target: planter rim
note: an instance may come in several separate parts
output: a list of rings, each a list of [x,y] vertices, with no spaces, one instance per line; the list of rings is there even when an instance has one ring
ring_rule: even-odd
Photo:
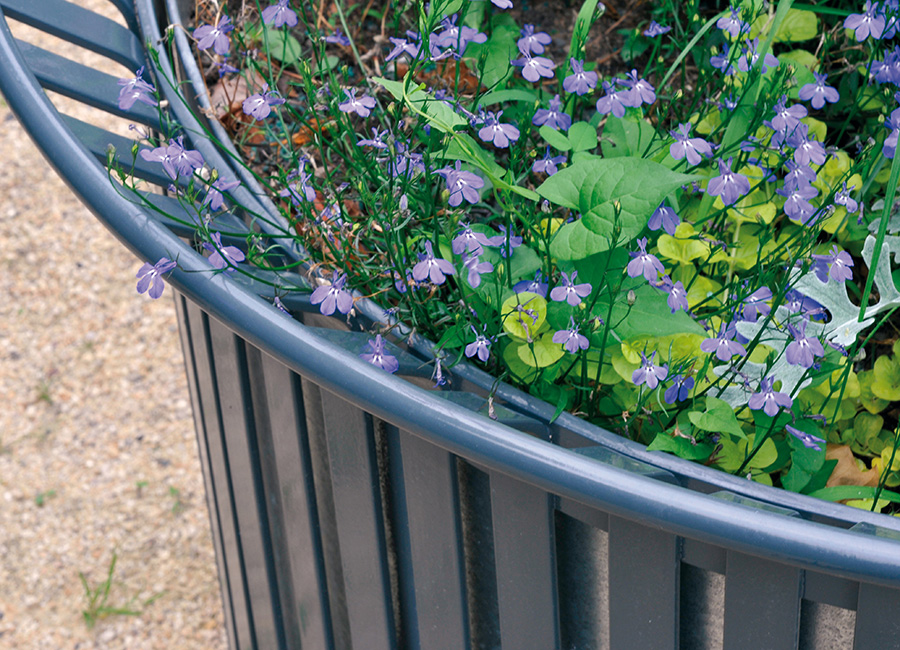
[[[299,373],[315,375],[321,386],[375,415],[464,458],[559,495],[682,536],[806,568],[889,586],[900,583],[897,539],[838,528],[736,504],[607,465],[531,437],[436,396],[397,377],[390,376],[316,334],[223,274],[209,275],[209,262],[119,193],[91,155],[62,120],[19,54],[0,8],[0,80],[10,106],[56,171],[91,210],[130,250],[146,261],[166,256],[180,263],[169,279],[173,286],[239,335]],[[137,0],[138,11],[144,31],[154,22],[148,0]]]

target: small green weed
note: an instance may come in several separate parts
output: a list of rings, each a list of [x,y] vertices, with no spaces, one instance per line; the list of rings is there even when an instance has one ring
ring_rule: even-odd
[[[139,616],[143,611],[136,608],[137,596],[132,597],[125,605],[116,607],[108,604],[117,558],[117,553],[113,552],[107,574],[106,579],[95,588],[91,588],[84,574],[79,571],[79,577],[84,588],[87,605],[82,614],[86,625],[89,629],[93,628],[98,621],[109,616],[117,615],[126,616]],[[141,602],[141,607],[145,607],[151,604],[161,597],[166,592],[160,592]]]
[[[174,502],[171,511],[173,515],[177,515],[185,509],[185,506],[180,497],[180,490],[174,487],[169,486],[169,495],[173,498]]]
[[[37,493],[35,497],[35,504],[39,507],[43,507],[46,502],[50,499],[56,496],[56,491],[53,489]]]

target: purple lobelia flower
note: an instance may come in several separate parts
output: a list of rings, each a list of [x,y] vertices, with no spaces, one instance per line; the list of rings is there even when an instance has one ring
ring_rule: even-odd
[[[513,8],[513,4],[512,0],[491,0],[492,4],[500,9],[509,9]]]
[[[508,258],[512,251],[523,243],[523,237],[515,235],[512,231],[508,231],[505,225],[497,225],[501,233],[488,239],[488,245],[499,248],[500,257]]]
[[[460,27],[456,24],[458,16],[455,14],[442,20],[440,26],[443,30],[435,39],[435,44],[441,48],[453,48],[459,55],[463,55],[470,41],[480,44],[487,42],[487,35],[467,26]]]
[[[842,189],[835,193],[834,204],[846,206],[845,207],[848,213],[855,213],[859,208],[859,203],[850,196],[850,192],[855,188],[855,185],[847,188],[846,182],[843,182]]]
[[[807,125],[801,123],[794,132],[797,142],[791,144],[795,147],[793,158],[796,162],[803,165],[807,165],[811,162],[817,165],[823,165],[828,157],[824,146],[813,137],[808,136],[808,129]]]
[[[510,61],[510,65],[522,68],[522,74],[523,78],[532,83],[539,81],[541,77],[549,79],[553,77],[556,64],[551,60],[545,57],[539,56],[533,56],[523,53],[523,57],[516,60]]]
[[[881,39],[885,28],[885,19],[881,12],[881,4],[877,3],[873,4],[870,0],[866,0],[863,14],[851,14],[844,20],[843,28],[854,30],[856,41],[861,42],[871,36],[875,39]]]
[[[694,388],[695,382],[694,378],[689,376],[685,377],[681,375],[677,375],[671,380],[675,383],[664,392],[664,400],[666,404],[673,404],[679,401],[685,401],[690,396],[690,391]]]
[[[385,57],[385,61],[389,62],[405,54],[410,59],[415,59],[418,55],[420,48],[420,38],[415,32],[407,31],[407,39],[391,37],[389,39],[394,46],[390,53]]]
[[[817,175],[808,164],[802,165],[792,160],[788,160],[784,163],[790,171],[785,175],[784,184],[784,189],[795,189],[801,187],[807,186],[816,180]]]
[[[558,302],[566,302],[572,306],[576,306],[581,303],[581,299],[590,295],[592,291],[592,287],[590,283],[574,284],[577,277],[577,271],[573,271],[571,277],[564,272],[561,273],[563,283],[553,289],[550,293],[551,300]]]
[[[785,295],[785,307],[792,313],[799,313],[806,319],[822,314],[826,311],[823,306],[811,298],[802,294],[794,289],[790,289]]]
[[[761,382],[760,387],[758,392],[750,396],[748,403],[749,408],[753,410],[758,410],[762,409],[766,415],[773,417],[778,413],[781,408],[790,409],[794,403],[791,397],[784,393],[775,391],[773,387],[775,380],[771,377],[766,377]]]
[[[473,342],[468,344],[465,349],[465,355],[469,358],[476,356],[483,362],[488,362],[490,351],[491,340],[480,333],[473,327],[471,327],[472,331],[476,334],[476,340]]]
[[[831,255],[812,255],[815,261],[813,267],[817,277],[821,282],[826,283],[830,280],[840,283],[852,279],[852,273],[853,261],[850,255],[845,251],[839,251],[837,246],[832,246]]]
[[[710,64],[715,68],[723,72],[727,76],[732,76],[735,72],[735,68],[731,58],[731,48],[726,42],[723,46],[723,51],[710,57]],[[728,109],[733,111],[733,108]]]
[[[366,117],[370,115],[371,111],[376,105],[376,101],[374,98],[364,95],[358,98],[356,96],[356,89],[352,88],[344,89],[346,100],[338,105],[339,110],[346,113],[353,112],[357,113],[361,117]]]
[[[730,15],[720,18],[715,25],[720,29],[726,32],[733,38],[738,38],[740,34],[745,31],[749,31],[750,27],[747,23],[741,20],[740,8],[732,7]]]
[[[399,362],[396,357],[385,351],[385,342],[379,333],[374,340],[368,340],[367,346],[359,356],[364,360],[379,368],[391,374],[396,373],[399,369]]]
[[[680,160],[686,158],[690,165],[697,165],[702,161],[702,157],[712,157],[712,150],[710,144],[705,140],[701,138],[690,138],[691,123],[680,123],[676,131],[670,131],[670,134],[676,141],[670,145],[670,155],[676,160]]]
[[[571,126],[572,118],[564,112],[558,93],[549,103],[549,109],[539,109],[535,112],[532,122],[538,126],[547,126],[554,129],[565,131]]]
[[[641,351],[642,362],[641,366],[632,373],[632,381],[636,386],[645,385],[650,389],[655,389],[661,381],[666,379],[668,372],[668,367],[664,365],[660,366],[656,366],[653,362],[656,353],[654,350],[649,360]]]
[[[811,184],[790,189],[784,188],[776,189],[776,193],[786,198],[784,205],[784,211],[792,221],[804,226],[809,225],[813,220],[812,218],[817,209],[811,204],[808,201],[818,195],[818,191]]]
[[[485,118],[485,126],[480,129],[478,134],[481,139],[486,142],[491,142],[495,147],[502,148],[507,148],[511,142],[518,140],[520,134],[518,129],[514,125],[506,123],[500,123],[499,119],[502,115],[502,111],[495,113],[486,113]]]
[[[464,200],[472,204],[478,203],[480,196],[478,190],[484,187],[484,180],[473,172],[461,170],[461,164],[458,159],[452,167],[445,167],[435,172],[444,177],[449,191],[448,204],[454,207],[459,206]]]
[[[626,269],[628,276],[634,278],[642,275],[649,281],[656,281],[659,273],[665,273],[665,270],[661,262],[653,254],[646,252],[647,238],[643,237],[637,241],[639,252],[628,252],[632,259],[628,264]]]
[[[296,26],[298,22],[298,18],[295,12],[289,6],[289,0],[280,0],[275,4],[271,5],[262,11],[262,19],[265,24],[271,25],[277,29],[285,25],[292,27]]]
[[[570,316],[570,328],[555,332],[551,340],[555,343],[562,344],[565,350],[571,354],[576,354],[581,350],[587,350],[590,346],[588,338],[579,333],[579,326],[575,324],[574,318]]]
[[[433,284],[438,285],[443,284],[446,280],[446,276],[455,274],[455,270],[452,264],[448,261],[434,256],[431,241],[425,241],[426,254],[418,253],[419,261],[413,268],[412,273],[413,279],[419,282],[430,280]]]
[[[662,227],[669,235],[674,236],[676,231],[677,226],[681,223],[679,216],[675,213],[674,209],[668,206],[663,202],[654,212],[648,221],[648,228],[652,231],[657,231]]]
[[[739,343],[733,339],[736,333],[735,328],[733,324],[723,324],[717,337],[703,340],[700,347],[703,352],[714,353],[719,360],[724,361],[729,361],[735,354],[746,356],[746,349]]]
[[[144,70],[143,66],[137,70],[134,78],[122,78],[117,81],[118,85],[121,86],[118,99],[118,106],[120,110],[130,110],[137,100],[154,107],[158,104],[157,99],[149,95],[156,92],[155,87],[141,78]]]
[[[765,303],[772,298],[772,292],[768,287],[764,286],[758,289],[745,298],[742,304],[742,316],[744,320],[753,323],[757,322],[759,316],[765,316],[769,314],[771,310],[770,306]]]
[[[626,106],[639,107],[643,104],[653,104],[656,100],[656,96],[655,89],[646,80],[639,78],[636,69],[633,69],[622,82],[630,91],[629,96],[630,102],[625,102]]]
[[[311,202],[316,199],[316,192],[310,183],[312,174],[305,170],[305,162],[301,161],[298,171],[291,174],[288,178],[293,178],[299,176],[299,181],[289,182],[287,187],[279,192],[279,196],[289,198],[293,204],[298,207],[305,201]]]
[[[687,292],[681,280],[677,281],[673,284],[670,277],[666,274],[657,288],[661,288],[668,293],[667,304],[673,314],[679,310],[689,311],[689,304],[687,298]]]
[[[752,67],[756,64],[760,57],[758,50],[759,42],[758,38],[745,41],[745,46],[742,55],[737,62],[738,69],[744,72],[749,72]],[[769,68],[777,68],[779,65],[779,61],[771,52],[767,52],[760,63],[761,73],[765,74]]]
[[[147,292],[150,298],[157,299],[162,295],[165,286],[164,281],[162,276],[176,268],[176,263],[163,256],[156,264],[152,265],[148,263],[143,264],[136,276],[138,278],[137,291],[140,294]]]
[[[618,89],[608,82],[604,81],[602,85],[605,94],[596,101],[596,111],[604,115],[611,113],[616,117],[624,117],[627,107],[631,106],[630,89]]]
[[[333,33],[329,35],[324,37],[324,42],[343,46],[348,47],[352,44],[350,40],[340,29],[335,29]]]
[[[802,119],[807,116],[808,112],[802,104],[795,104],[787,107],[787,97],[783,95],[778,101],[774,107],[775,115],[771,121],[772,128],[777,131],[791,131],[797,127]]]
[[[584,62],[570,57],[570,64],[573,72],[563,80],[563,87],[566,93],[573,93],[580,96],[587,94],[594,90],[598,82],[598,76],[596,72],[584,70]]]
[[[268,90],[268,84],[264,84],[261,92],[252,95],[243,100],[242,105],[242,111],[260,121],[268,117],[271,112],[271,107],[285,103],[285,99],[280,96],[277,92]]]
[[[221,15],[218,20],[215,26],[209,25],[203,25],[195,29],[193,33],[194,38],[198,40],[197,47],[201,50],[205,50],[212,47],[217,54],[222,55],[227,55],[230,47],[230,42],[227,34],[234,29],[231,19],[226,15]]]
[[[208,205],[211,211],[215,211],[220,210],[224,205],[224,198],[222,193],[234,189],[240,185],[240,181],[230,180],[224,177],[219,177],[212,185],[208,187],[206,195],[203,201],[203,205]]]
[[[811,101],[811,105],[817,110],[823,108],[826,102],[831,103],[836,103],[840,98],[838,91],[833,87],[826,84],[827,74],[814,72],[815,83],[810,83],[801,87],[798,94],[799,98],[804,101]]]
[[[371,139],[362,139],[357,142],[357,146],[369,146],[378,149],[384,150],[389,148],[388,144],[384,142],[384,139],[390,132],[386,129],[380,132],[377,127],[372,127],[372,131],[373,135]]]
[[[645,37],[652,38],[663,35],[669,32],[672,28],[669,26],[664,26],[659,24],[652,19],[647,29],[642,32]]]
[[[481,282],[481,274],[489,273],[493,272],[494,268],[492,264],[488,262],[481,262],[478,254],[474,253],[464,253],[462,257],[463,265],[467,272],[467,280],[470,286],[477,288]]]
[[[353,307],[354,302],[350,293],[344,289],[347,280],[347,276],[336,270],[334,270],[331,284],[318,286],[312,293],[310,298],[310,302],[315,305],[319,305],[320,312],[324,315],[329,316],[333,314],[336,308],[342,314],[348,314]]]
[[[785,425],[786,431],[801,441],[803,445],[807,448],[820,450],[824,447],[819,446],[826,443],[825,440],[812,434],[804,432],[790,425]]]
[[[221,234],[214,231],[211,235],[212,243],[204,242],[203,247],[212,253],[208,259],[211,265],[216,268],[228,272],[233,272],[236,265],[245,259],[244,253],[238,248],[234,246],[223,246],[221,239]]]
[[[541,32],[536,32],[533,24],[525,24],[520,32],[521,36],[517,42],[518,49],[523,55],[536,54],[543,54],[546,46],[548,46],[552,43],[552,39],[547,33]]]
[[[462,222],[459,225],[460,229],[452,241],[451,246],[453,253],[459,255],[465,252],[478,256],[482,254],[484,245],[489,246],[493,245],[488,237],[482,233],[473,231],[468,223]]]
[[[725,205],[731,205],[750,191],[750,183],[746,176],[732,171],[731,167],[733,159],[729,158],[727,163],[719,158],[718,163],[720,175],[711,179],[708,184],[707,193],[713,196],[719,196]]]
[[[807,369],[812,367],[816,357],[820,357],[824,356],[824,350],[822,345],[818,339],[814,338],[808,338],[805,333],[807,322],[806,320],[800,322],[797,327],[791,324],[787,324],[787,328],[793,340],[788,345],[785,352],[787,362],[792,365],[799,365]]]
[[[528,292],[539,295],[546,299],[549,286],[547,280],[540,270],[535,272],[534,280],[523,280],[517,283],[513,286],[513,290],[517,293]]]
[[[543,158],[535,161],[532,166],[532,171],[536,173],[545,173],[550,177],[558,171],[557,165],[558,165],[566,161],[566,155],[561,155],[553,157],[550,156],[550,148],[547,147]]]

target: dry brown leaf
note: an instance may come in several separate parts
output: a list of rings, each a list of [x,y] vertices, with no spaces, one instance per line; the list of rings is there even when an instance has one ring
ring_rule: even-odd
[[[857,462],[849,446],[829,443],[827,446],[826,455],[827,460],[837,459],[837,463],[826,484],[829,487],[845,485],[876,487],[880,476],[880,471],[876,468],[863,471],[859,469]]]
[[[222,78],[209,88],[210,96],[210,104],[217,118],[221,120],[229,113],[234,102],[241,102],[249,96],[260,90],[265,82],[263,78],[254,72],[249,83],[243,76],[237,75]]]

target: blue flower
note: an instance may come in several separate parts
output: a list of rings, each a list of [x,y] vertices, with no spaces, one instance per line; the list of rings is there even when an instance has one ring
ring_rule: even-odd
[[[523,78],[532,83],[537,82],[542,77],[550,79],[554,76],[554,69],[556,65],[553,61],[547,58],[539,56],[533,56],[523,53],[523,58],[510,61],[510,65],[522,68],[522,74]]]
[[[476,288],[480,285],[481,279],[481,274],[490,273],[495,269],[490,262],[481,262],[478,254],[471,254],[465,253],[462,257],[463,266],[467,271],[467,280],[470,286]]]
[[[498,247],[501,257],[506,258],[512,253],[512,251],[523,243],[523,237],[517,236],[502,225],[497,225],[501,233],[488,239],[488,245]]]
[[[577,271],[573,271],[570,278],[565,272],[561,273],[563,281],[562,285],[555,287],[550,293],[551,300],[558,302],[566,302],[572,306],[576,306],[580,303],[582,298],[585,298],[590,295],[592,291],[592,287],[590,283],[574,284],[577,275]]]
[[[361,117],[368,117],[377,104],[374,98],[364,95],[358,98],[356,96],[356,89],[352,88],[344,89],[346,100],[338,105],[339,110],[346,113],[353,112],[357,113]]]
[[[677,375],[671,379],[674,383],[664,392],[664,400],[666,404],[671,404],[688,399],[690,392],[694,387],[695,381],[693,377],[684,377],[681,375]]]
[[[809,83],[800,88],[798,95],[800,100],[811,101],[812,107],[818,110],[822,108],[826,102],[831,103],[836,103],[841,98],[838,92],[834,87],[826,85],[827,74],[814,72],[815,83]]]
[[[550,156],[550,148],[547,146],[544,157],[535,161],[532,166],[532,171],[536,173],[545,173],[550,177],[558,171],[557,165],[558,165],[566,161],[566,155],[561,155],[553,157]]]
[[[875,39],[881,38],[885,28],[885,17],[879,13],[880,8],[880,3],[872,4],[871,0],[866,0],[863,14],[851,14],[845,20],[843,26],[846,29],[851,29],[855,31],[855,37],[858,42],[862,42],[871,36]]]
[[[617,89],[608,82],[604,81],[602,85],[605,94],[596,101],[596,111],[604,115],[611,113],[616,117],[624,117],[627,107],[631,106],[631,93],[630,89]]]
[[[710,157],[713,155],[710,144],[705,140],[701,138],[690,138],[691,123],[683,123],[678,126],[677,131],[670,131],[670,134],[676,141],[670,145],[670,154],[674,160],[680,160],[686,157],[689,165],[696,165],[701,162],[703,156]]]
[[[760,56],[757,50],[759,43],[759,38],[745,41],[745,45],[742,55],[738,60],[737,65],[738,69],[744,72],[748,72],[756,63]],[[776,69],[779,65],[779,60],[770,52],[766,52],[760,65],[762,75],[766,73],[770,67]]]
[[[222,55],[227,55],[230,48],[230,42],[227,34],[234,29],[231,19],[226,15],[222,15],[215,26],[205,25],[196,28],[193,33],[194,38],[198,40],[197,47],[201,50],[205,50],[212,47],[217,54]]]
[[[772,298],[772,292],[768,287],[764,286],[758,289],[744,299],[742,310],[742,316],[744,320],[753,323],[757,322],[759,315],[765,316],[769,314],[771,310],[770,306],[765,303]]]
[[[700,347],[702,351],[709,353],[715,353],[716,357],[722,361],[729,361],[735,354],[746,356],[746,350],[741,344],[736,341],[732,340],[736,333],[734,325],[723,324],[717,337],[702,341]]]
[[[718,163],[720,175],[711,179],[708,184],[707,193],[713,196],[720,196],[722,201],[726,206],[734,203],[750,191],[750,184],[748,179],[741,174],[733,172],[731,169],[733,158],[729,158],[727,163],[719,158]]]
[[[731,15],[720,18],[715,25],[720,29],[728,33],[732,38],[736,38],[745,31],[749,31],[750,26],[740,18],[740,8],[731,7]]]
[[[538,109],[532,119],[533,124],[540,126],[547,126],[554,129],[565,131],[571,126],[572,118],[563,111],[562,104],[558,93],[549,103],[549,109]]]
[[[320,305],[319,309],[322,314],[328,316],[332,315],[336,309],[343,314],[348,314],[353,307],[353,299],[350,293],[344,289],[348,277],[336,270],[333,273],[332,281],[330,285],[322,285],[316,288],[311,295],[310,302],[315,305]]]
[[[824,348],[818,339],[806,337],[805,332],[807,325],[807,321],[801,321],[798,327],[788,324],[787,328],[793,339],[788,345],[785,352],[787,362],[792,365],[799,365],[807,369],[812,367],[816,357],[820,357],[824,356]]]
[[[464,199],[469,203],[474,204],[479,202],[480,196],[478,190],[484,187],[484,180],[473,172],[461,170],[461,164],[458,159],[452,167],[443,168],[434,172],[444,176],[449,193],[448,202],[449,206],[458,207]]]
[[[521,37],[517,42],[518,48],[523,55],[536,54],[543,54],[546,46],[548,46],[552,43],[552,39],[547,33],[541,32],[536,32],[533,24],[525,24],[521,31]]]
[[[151,299],[157,299],[162,295],[165,286],[164,281],[162,276],[176,268],[176,263],[163,256],[156,264],[152,265],[148,263],[143,264],[136,276],[138,278],[137,291],[140,294],[147,292]]]
[[[816,208],[811,204],[808,201],[818,195],[818,191],[810,185],[804,185],[792,189],[784,188],[776,189],[776,193],[786,198],[783,209],[791,220],[805,226],[812,223]]]
[[[348,47],[352,44],[350,40],[340,29],[336,29],[333,33],[327,36],[325,36],[323,40],[327,43],[340,45],[343,46]]]
[[[143,66],[137,70],[134,78],[122,78],[116,82],[121,86],[118,99],[118,106],[120,110],[130,110],[137,100],[152,106],[158,105],[157,99],[148,95],[156,92],[154,86],[145,81],[141,78],[144,70]]]
[[[832,246],[831,255],[814,255],[812,256],[815,261],[813,267],[817,277],[821,282],[826,283],[830,280],[841,283],[852,279],[852,273],[853,261],[850,255],[845,251],[840,251],[836,246]]]
[[[487,362],[490,354],[491,339],[476,331],[474,327],[471,327],[472,331],[476,334],[476,340],[473,342],[468,344],[465,349],[465,355],[470,358],[476,356],[483,362]]]
[[[469,43],[473,42],[481,44],[487,42],[487,35],[467,26],[458,27],[456,23],[459,15],[455,14],[450,17],[444,18],[441,22],[440,26],[444,30],[435,38],[435,43],[438,47],[445,48],[449,47],[454,49],[458,55],[463,55]]]
[[[412,274],[414,280],[422,282],[428,279],[435,285],[439,285],[445,282],[447,275],[455,274],[455,270],[452,264],[448,261],[434,256],[432,244],[429,240],[425,242],[426,253],[418,255],[420,261],[413,267]]]
[[[659,273],[665,273],[662,263],[652,254],[646,252],[647,238],[644,237],[638,240],[639,252],[628,252],[632,259],[628,264],[626,269],[628,276],[634,278],[642,275],[649,281],[656,281]]]
[[[787,97],[783,95],[774,106],[775,116],[771,121],[772,128],[777,131],[787,131],[795,129],[808,114],[807,109],[801,104],[794,104],[789,107],[786,105]]]
[[[812,434],[804,432],[790,425],[785,425],[786,431],[801,441],[804,446],[811,449],[821,450],[820,445],[826,444],[825,440]]]
[[[210,210],[215,211],[220,210],[224,205],[224,198],[222,193],[234,189],[240,185],[240,181],[233,180],[229,180],[225,177],[220,177],[207,189],[207,193],[203,201],[203,205],[208,205]]]
[[[268,90],[268,84],[264,84],[262,92],[254,94],[246,98],[242,103],[242,112],[253,117],[258,121],[265,119],[271,112],[271,107],[277,105],[284,104],[285,100],[277,92]]]
[[[759,392],[751,395],[748,401],[748,405],[751,410],[758,410],[762,409],[767,416],[774,417],[778,413],[781,408],[790,409],[794,403],[791,397],[784,393],[775,391],[773,387],[775,380],[771,377],[766,377],[761,381]]]
[[[636,69],[633,69],[622,82],[630,91],[629,97],[631,102],[625,102],[625,105],[637,108],[644,104],[650,105],[656,101],[656,96],[655,89],[645,80],[638,77]]]
[[[499,120],[503,112],[501,111],[495,114],[488,112],[485,116],[485,126],[480,129],[478,134],[481,139],[486,142],[490,142],[495,146],[499,148],[507,148],[511,142],[518,140],[520,134],[518,129],[514,125],[506,123],[501,124]]]
[[[364,360],[389,373],[393,374],[399,370],[399,362],[396,357],[385,351],[385,342],[379,333],[374,340],[367,341],[367,347],[359,356]]]
[[[517,283],[513,286],[513,290],[517,293],[528,292],[539,295],[546,299],[549,286],[547,281],[540,270],[535,272],[534,280],[523,280]]]
[[[662,228],[670,235],[674,237],[677,227],[681,222],[679,217],[671,207],[665,205],[664,201],[654,212],[648,221],[648,228],[652,231],[656,231]]]

